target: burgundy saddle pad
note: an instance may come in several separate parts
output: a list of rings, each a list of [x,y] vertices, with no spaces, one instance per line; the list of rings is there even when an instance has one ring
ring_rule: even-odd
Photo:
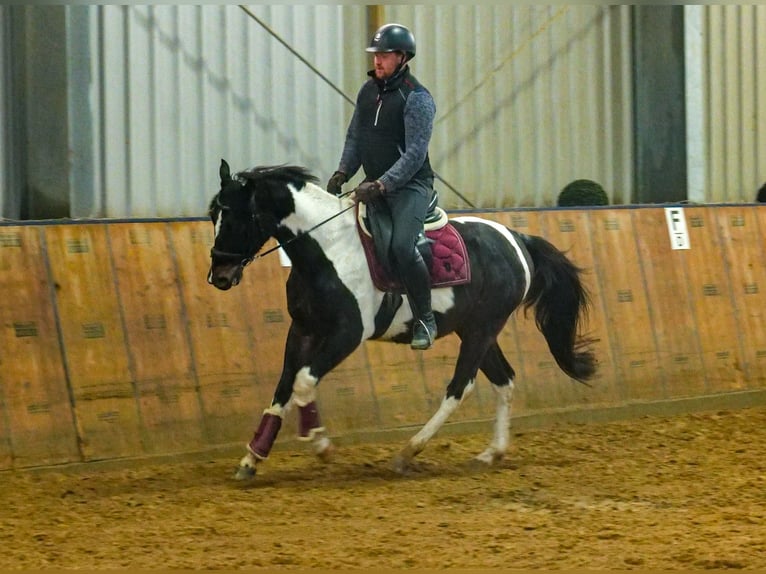
[[[458,285],[470,282],[471,276],[470,266],[463,239],[451,223],[447,223],[437,229],[427,229],[425,235],[431,240],[432,262],[430,270],[432,288]],[[403,289],[400,280],[389,275],[378,260],[372,238],[358,221],[357,226],[367,260],[373,282],[377,289],[384,291],[394,291]]]

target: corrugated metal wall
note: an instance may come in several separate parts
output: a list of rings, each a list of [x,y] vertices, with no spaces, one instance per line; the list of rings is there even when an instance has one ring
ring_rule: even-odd
[[[92,182],[84,178],[75,186],[77,215],[138,216],[203,215],[216,186],[220,158],[226,158],[235,170],[272,163],[296,163],[308,166],[325,179],[337,165],[349,104],[243,10],[236,6],[142,6],[100,5],[69,7],[70,37],[74,52],[92,54],[74,74],[91,79],[86,97],[72,98],[73,116],[86,116],[89,121],[76,122],[78,132],[73,139],[75,161],[88,162],[92,156]],[[364,7],[316,6],[255,6],[248,8],[290,46],[313,62],[326,76],[342,85],[347,70],[344,65],[345,22],[362,23],[355,28],[364,30]],[[88,42],[88,50],[77,47]]]
[[[74,212],[78,215],[136,216],[201,214],[215,186],[218,159],[225,156],[236,169],[258,164],[294,162],[309,166],[325,179],[336,167],[352,106],[253,19],[236,6],[97,6],[69,7],[73,52],[92,55],[85,71],[74,68],[72,74],[91,78],[89,92],[73,96],[74,115],[90,118],[75,124],[73,146],[77,160],[91,166],[75,184]],[[440,176],[478,208],[553,204],[560,189],[574,178],[599,180],[618,204],[629,200],[631,169],[629,18],[625,7],[557,6],[385,6],[385,19],[406,22],[416,33],[420,50],[412,68],[433,92],[439,109],[432,146],[432,161]],[[365,6],[251,6],[250,10],[353,100],[368,67]],[[443,184],[439,184],[442,205],[450,209],[469,206]]]
[[[703,26],[705,42],[702,62],[704,83],[706,155],[706,201],[711,202],[753,201],[757,190],[766,180],[766,5],[715,5],[705,7]]]
[[[433,91],[437,105],[437,118],[432,147],[432,162],[438,173],[462,192],[476,207],[500,207],[553,205],[561,188],[574,179],[587,178],[600,182],[615,203],[629,202],[632,183],[630,17],[629,6],[510,5],[386,6],[386,19],[413,26],[420,50],[413,64],[414,74]],[[440,195],[449,206],[467,207],[446,190]]]
[[[9,184],[6,171],[7,162],[7,144],[8,136],[6,130],[6,121],[0,121],[0,166],[1,170],[0,185],[5,190]],[[4,6],[0,6],[0,63],[4,63],[8,61],[7,48],[7,44],[8,32]],[[0,65],[0,114],[3,118],[7,117],[7,97],[8,83],[6,69],[5,65]],[[8,211],[6,204],[8,197],[4,194],[0,194],[0,216],[5,218]]]
[[[0,217],[9,218],[18,217],[18,206],[13,195],[5,192],[11,185],[10,169],[11,161],[9,146],[10,139],[9,128],[10,106],[10,45],[10,30],[6,7],[0,4],[0,119],[0,168]]]
[[[273,36],[297,51],[352,99],[370,64],[364,52],[368,39],[365,5],[250,6],[249,10],[271,28],[273,35],[237,6],[199,5],[68,5],[69,85],[72,216],[200,216],[217,184],[217,161],[225,156],[236,170],[259,164],[293,162],[309,166],[324,180],[336,167],[352,106]],[[431,152],[433,165],[446,183],[438,183],[442,205],[450,209],[469,206],[448,188],[452,186],[478,208],[552,205],[561,188],[576,177],[599,180],[615,204],[630,203],[633,184],[631,17],[630,6],[530,5],[385,5],[381,17],[413,27],[419,44],[412,71],[435,93],[437,117]],[[694,6],[700,22],[698,58],[692,61],[700,76],[698,103],[695,143],[700,150],[690,184],[690,197],[699,201],[748,201],[766,176],[766,6]],[[8,143],[25,140],[5,121],[0,136],[3,172],[0,204],[5,215],[24,192],[13,173],[21,163],[7,159],[21,152]],[[8,94],[9,59],[4,38],[2,93]],[[0,29],[5,30],[5,7],[0,7]]]

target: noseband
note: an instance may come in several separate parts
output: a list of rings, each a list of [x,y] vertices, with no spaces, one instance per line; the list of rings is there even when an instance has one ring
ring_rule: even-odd
[[[212,246],[210,256],[225,260],[238,262],[239,266],[243,268],[249,264],[256,258],[255,254],[249,256],[244,254],[222,251]]]

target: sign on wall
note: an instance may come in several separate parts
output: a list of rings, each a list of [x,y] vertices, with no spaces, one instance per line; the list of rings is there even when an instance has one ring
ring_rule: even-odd
[[[679,207],[666,207],[665,212],[671,246],[672,250],[677,250],[690,249],[690,242],[683,208]]]

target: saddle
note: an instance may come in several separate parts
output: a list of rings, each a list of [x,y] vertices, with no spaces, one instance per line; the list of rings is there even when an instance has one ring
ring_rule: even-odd
[[[469,283],[471,279],[470,265],[463,239],[448,219],[446,212],[436,205],[437,197],[435,193],[424,224],[424,233],[420,237],[417,245],[429,269],[432,288],[452,286]],[[368,263],[372,279],[376,288],[385,292],[404,292],[403,286],[389,257],[389,249],[391,234],[391,216],[383,198],[377,198],[370,202],[357,204],[357,227]]]

